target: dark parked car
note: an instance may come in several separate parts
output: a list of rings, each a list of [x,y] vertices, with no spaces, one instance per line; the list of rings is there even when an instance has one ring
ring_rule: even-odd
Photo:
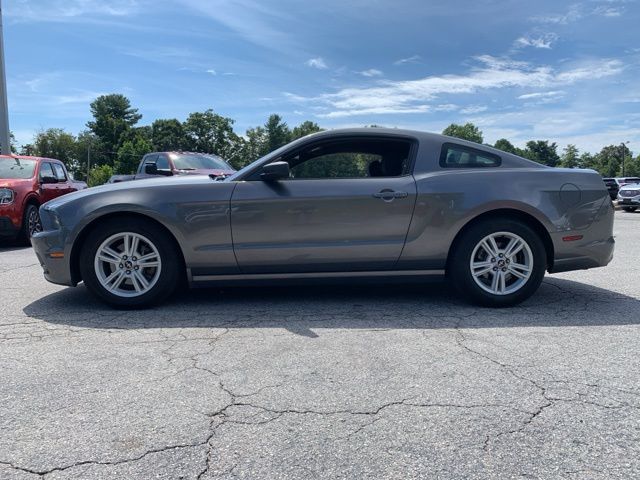
[[[615,178],[603,178],[603,180],[611,199],[613,200],[617,199],[618,192],[620,188]]]
[[[60,160],[27,156],[9,156],[1,155],[0,160],[0,237],[7,237],[12,238],[20,236],[27,240],[33,233],[42,229],[38,210],[41,204],[65,194],[87,188],[85,182],[75,182],[68,173],[64,164]]]
[[[405,130],[369,128],[328,131],[296,140],[220,181],[204,175],[102,186],[52,201],[41,208],[44,232],[35,235],[31,241],[49,282],[72,286],[83,280],[88,289],[110,305],[135,307],[165,300],[184,276],[192,286],[235,282],[298,281],[305,279],[422,278],[447,275],[462,294],[482,305],[505,306],[523,301],[536,291],[546,273],[606,266],[613,256],[613,207],[601,178],[594,170],[554,169],[493,148],[445,136]]]
[[[235,169],[217,155],[210,154],[187,152],[155,152],[144,155],[140,162],[136,174],[132,175],[115,175],[111,177],[108,183],[118,183],[124,181],[154,178],[161,176],[168,176],[192,174],[219,176],[226,176],[234,173]]]

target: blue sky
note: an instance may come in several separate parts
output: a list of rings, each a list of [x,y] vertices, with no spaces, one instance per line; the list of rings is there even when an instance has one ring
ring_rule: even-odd
[[[3,7],[6,63],[11,128],[20,143],[28,143],[39,128],[60,127],[77,134],[89,119],[89,102],[101,93],[125,93],[144,116],[140,124],[150,124],[156,117],[185,119],[189,112],[210,109],[235,119],[237,133],[263,123],[270,113],[280,113],[291,127],[308,118],[327,128],[373,124],[440,131],[450,123],[472,122],[481,128],[488,143],[504,136],[521,147],[529,139],[548,139],[562,145],[575,142],[582,150],[596,151],[604,145],[626,141],[636,154],[640,149],[640,6],[636,0],[533,1],[329,0],[306,2],[292,0],[5,0]]]

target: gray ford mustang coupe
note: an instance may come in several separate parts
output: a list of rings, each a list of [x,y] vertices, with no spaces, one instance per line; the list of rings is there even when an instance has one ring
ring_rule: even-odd
[[[47,280],[72,287],[82,280],[90,291],[109,304],[123,308],[154,304],[167,298],[184,278],[192,286],[306,279],[421,278],[446,275],[461,294],[475,303],[495,307],[513,305],[526,299],[537,290],[545,274],[607,265],[613,256],[613,205],[600,176],[595,171],[551,168],[481,145],[440,135],[406,130],[369,128],[326,131],[294,141],[228,177],[191,176],[123,183],[88,189],[45,203],[40,209],[43,231],[33,236],[32,243]]]

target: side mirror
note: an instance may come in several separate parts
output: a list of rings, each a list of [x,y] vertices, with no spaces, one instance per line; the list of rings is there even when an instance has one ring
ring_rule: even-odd
[[[286,179],[290,177],[290,168],[288,163],[284,161],[277,161],[263,166],[260,177],[263,181],[276,181],[282,179]]]
[[[48,176],[44,176],[40,179],[40,183],[43,184],[53,184],[58,183],[58,179],[54,177]]]
[[[155,163],[147,163],[144,168],[145,174],[152,175],[157,175],[158,173],[157,164]]]

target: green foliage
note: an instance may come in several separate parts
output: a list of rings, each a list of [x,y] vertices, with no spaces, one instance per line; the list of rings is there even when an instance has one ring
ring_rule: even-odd
[[[32,147],[33,149],[33,155],[57,159],[68,165],[76,164],[77,158],[76,137],[60,128],[51,128],[39,132],[35,135]]]
[[[174,151],[186,149],[187,142],[183,125],[178,119],[158,119],[153,122],[151,126],[151,139],[154,151]]]
[[[215,113],[210,108],[204,112],[194,112],[189,115],[183,126],[186,139],[186,150],[205,153],[213,153],[224,158],[230,157],[236,148],[240,138],[234,133],[233,128],[234,120]]]
[[[121,144],[121,138],[124,133],[131,128],[141,119],[142,115],[138,114],[138,109],[132,108],[128,98],[120,94],[110,94],[99,97],[90,104],[90,110],[94,120],[87,122],[87,127],[94,133],[101,143],[100,153],[100,157],[95,157],[97,163],[105,163],[113,165],[115,158],[114,152],[117,152]]]
[[[570,144],[566,146],[560,159],[560,166],[567,168],[579,168],[581,164],[579,154],[578,156],[579,150],[574,144]]]
[[[483,143],[483,138],[482,131],[478,127],[471,123],[467,123],[463,125],[451,124],[443,130],[442,134],[449,136],[463,139],[481,144]]]
[[[108,165],[97,165],[89,170],[88,180],[87,182],[89,187],[105,184],[114,173],[114,171],[112,167]]]
[[[509,140],[503,138],[496,141],[494,145],[494,148],[498,149],[505,152],[517,155],[521,155],[521,150],[514,146]]]
[[[310,121],[306,121],[292,129],[289,140],[291,141],[315,133],[320,132],[324,130],[317,123]]]
[[[117,174],[133,174],[137,170],[141,158],[147,153],[152,152],[152,146],[150,142],[142,136],[125,141],[118,151],[114,169]]]
[[[524,154],[525,157],[538,163],[549,166],[554,167],[559,163],[560,158],[557,152],[557,145],[555,142],[550,144],[548,140],[539,140],[537,141],[531,141],[527,142]]]
[[[271,114],[264,126],[264,129],[266,137],[266,142],[263,148],[262,154],[264,155],[281,147],[288,143],[291,135],[291,133],[287,125],[280,116],[276,114]]]

